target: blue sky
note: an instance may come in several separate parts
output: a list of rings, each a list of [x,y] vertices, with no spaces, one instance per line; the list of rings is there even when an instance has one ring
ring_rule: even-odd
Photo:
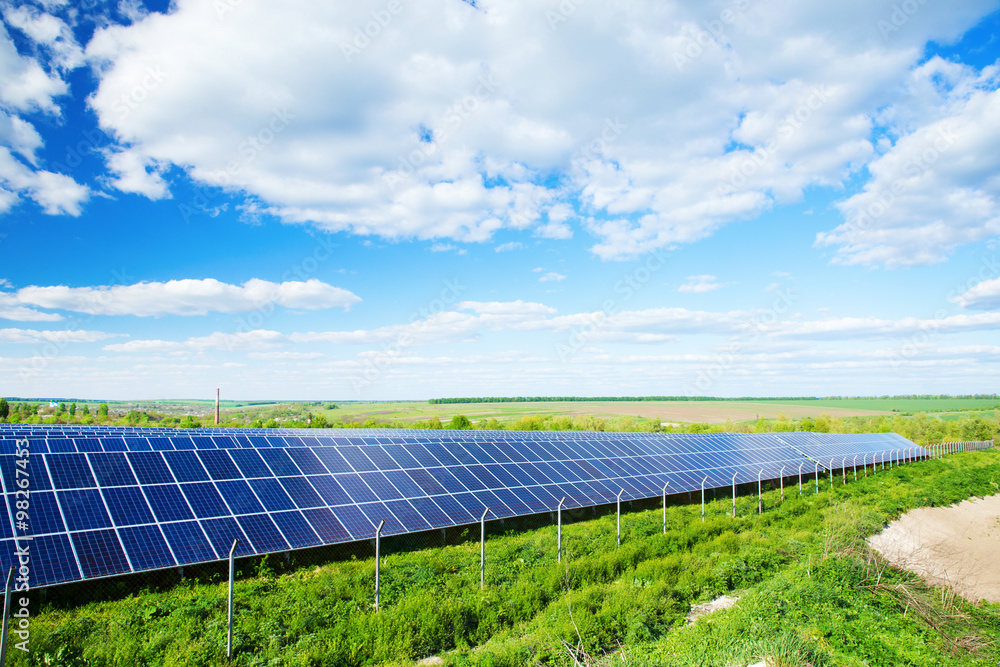
[[[120,398],[224,397],[346,400],[485,395],[801,395],[995,392],[1000,348],[1000,2],[868,2],[668,2],[636,7],[588,2],[373,1],[327,6],[235,0],[159,3],[44,0],[0,5],[0,395]]]

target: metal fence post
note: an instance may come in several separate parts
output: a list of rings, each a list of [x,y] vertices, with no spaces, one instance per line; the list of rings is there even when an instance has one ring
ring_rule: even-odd
[[[485,579],[485,519],[491,508],[486,507],[481,517],[481,564],[480,573],[481,577],[480,586],[483,590]]]
[[[846,485],[846,456],[844,456],[842,462],[842,485]]]
[[[785,466],[782,466],[781,470],[780,485],[780,499],[783,503],[784,496],[783,489],[783,482]]]
[[[819,493],[818,478],[818,471],[819,465],[818,460],[815,464],[815,487],[817,495]]]
[[[621,496],[624,492],[623,487],[618,494],[616,499],[617,519],[617,545],[621,545],[621,523],[620,500]]]
[[[562,547],[561,542],[561,537],[562,533],[561,529],[562,525],[561,516],[561,512],[565,497],[562,497],[557,508],[558,517],[557,532],[557,562],[561,562]]]
[[[863,464],[864,476],[867,477],[867,464],[866,462],[867,458],[867,454],[866,452],[863,456]]]
[[[663,488],[663,533],[666,534],[666,490],[669,485],[668,481]]]
[[[857,455],[854,456],[853,465],[853,469],[854,481],[857,481],[857,476],[856,463]]]
[[[831,490],[833,489],[833,478],[834,460],[832,457],[830,461],[829,474]]]
[[[0,667],[5,666],[6,662],[7,643],[9,627],[10,603],[12,592],[11,588],[13,581],[16,567],[12,566],[9,569],[5,585],[5,595],[3,612],[2,631],[2,636],[0,636]]]
[[[227,658],[232,658],[233,620],[234,580],[234,555],[238,542],[238,538],[235,538],[231,547],[229,554],[229,574],[228,597],[228,625],[227,648]],[[0,659],[0,667],[4,664]]]
[[[376,529],[376,531],[375,576],[375,604],[376,614],[379,610],[380,598],[380,534],[386,520],[382,519]]]
[[[801,496],[802,494],[802,469],[805,463],[800,463],[798,477],[798,495]]]

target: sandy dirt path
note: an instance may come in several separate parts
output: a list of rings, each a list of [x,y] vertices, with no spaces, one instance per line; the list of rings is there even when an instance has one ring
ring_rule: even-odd
[[[1000,602],[1000,494],[984,498],[974,498],[950,507],[940,508],[922,508],[910,511],[879,534],[869,538],[869,544],[894,565],[923,576],[930,585],[950,586],[959,594],[972,601],[983,599],[992,602]]]

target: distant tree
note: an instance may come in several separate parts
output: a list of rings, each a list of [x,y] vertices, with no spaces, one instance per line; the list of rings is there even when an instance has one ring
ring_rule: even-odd
[[[337,405],[333,403],[328,403],[325,405],[325,409],[329,410],[333,410],[338,409]]]
[[[448,429],[467,430],[472,428],[472,422],[466,415],[454,415],[447,427]]]
[[[321,415],[311,415],[311,421],[310,426],[313,428],[330,428],[330,423]]]
[[[98,417],[108,418],[109,413],[109,406],[105,403],[101,403],[98,409]]]
[[[88,405],[86,404],[82,404],[78,409],[79,413],[81,417],[85,417],[89,415],[90,414]]]
[[[278,424],[275,419],[271,418],[264,424],[264,428],[278,428]]]
[[[8,417],[10,413],[10,408],[8,403],[5,398],[0,398],[0,419],[4,419]]]
[[[65,403],[61,401],[58,405],[57,412],[60,413],[65,413],[68,409]]]
[[[433,416],[429,421],[428,428],[433,429],[442,429],[443,426],[440,420],[437,416]]]
[[[70,416],[75,416],[77,411],[77,405],[75,402],[70,404],[68,411]]]

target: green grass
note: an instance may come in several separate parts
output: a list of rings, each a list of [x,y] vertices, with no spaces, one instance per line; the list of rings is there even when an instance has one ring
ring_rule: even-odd
[[[973,605],[926,588],[912,576],[885,567],[865,549],[863,538],[912,507],[947,505],[969,496],[1000,492],[1000,451],[985,451],[919,463],[850,482],[799,497],[792,486],[781,503],[776,489],[765,492],[766,513],[756,516],[756,495],[738,498],[738,517],[731,519],[729,497],[710,503],[708,520],[702,523],[698,504],[668,506],[668,531],[663,534],[659,507],[623,515],[623,545],[616,547],[614,514],[591,518],[589,510],[572,512],[575,521],[564,526],[564,562],[557,565],[555,526],[511,531],[512,524],[490,523],[486,590],[480,592],[477,526],[463,544],[409,551],[401,550],[402,537],[384,541],[382,613],[372,610],[373,560],[369,557],[298,567],[275,561],[238,561],[244,574],[238,581],[234,665],[408,665],[425,656],[441,655],[447,665],[494,667],[537,664],[746,665],[768,656],[771,665],[996,665],[1000,652],[1000,605]],[[225,586],[216,573],[164,590],[93,594],[106,599],[80,604],[55,588],[45,604],[33,611],[31,652],[10,651],[14,665],[225,665]],[[691,605],[734,590],[743,597],[737,606],[687,626],[683,620]]]

